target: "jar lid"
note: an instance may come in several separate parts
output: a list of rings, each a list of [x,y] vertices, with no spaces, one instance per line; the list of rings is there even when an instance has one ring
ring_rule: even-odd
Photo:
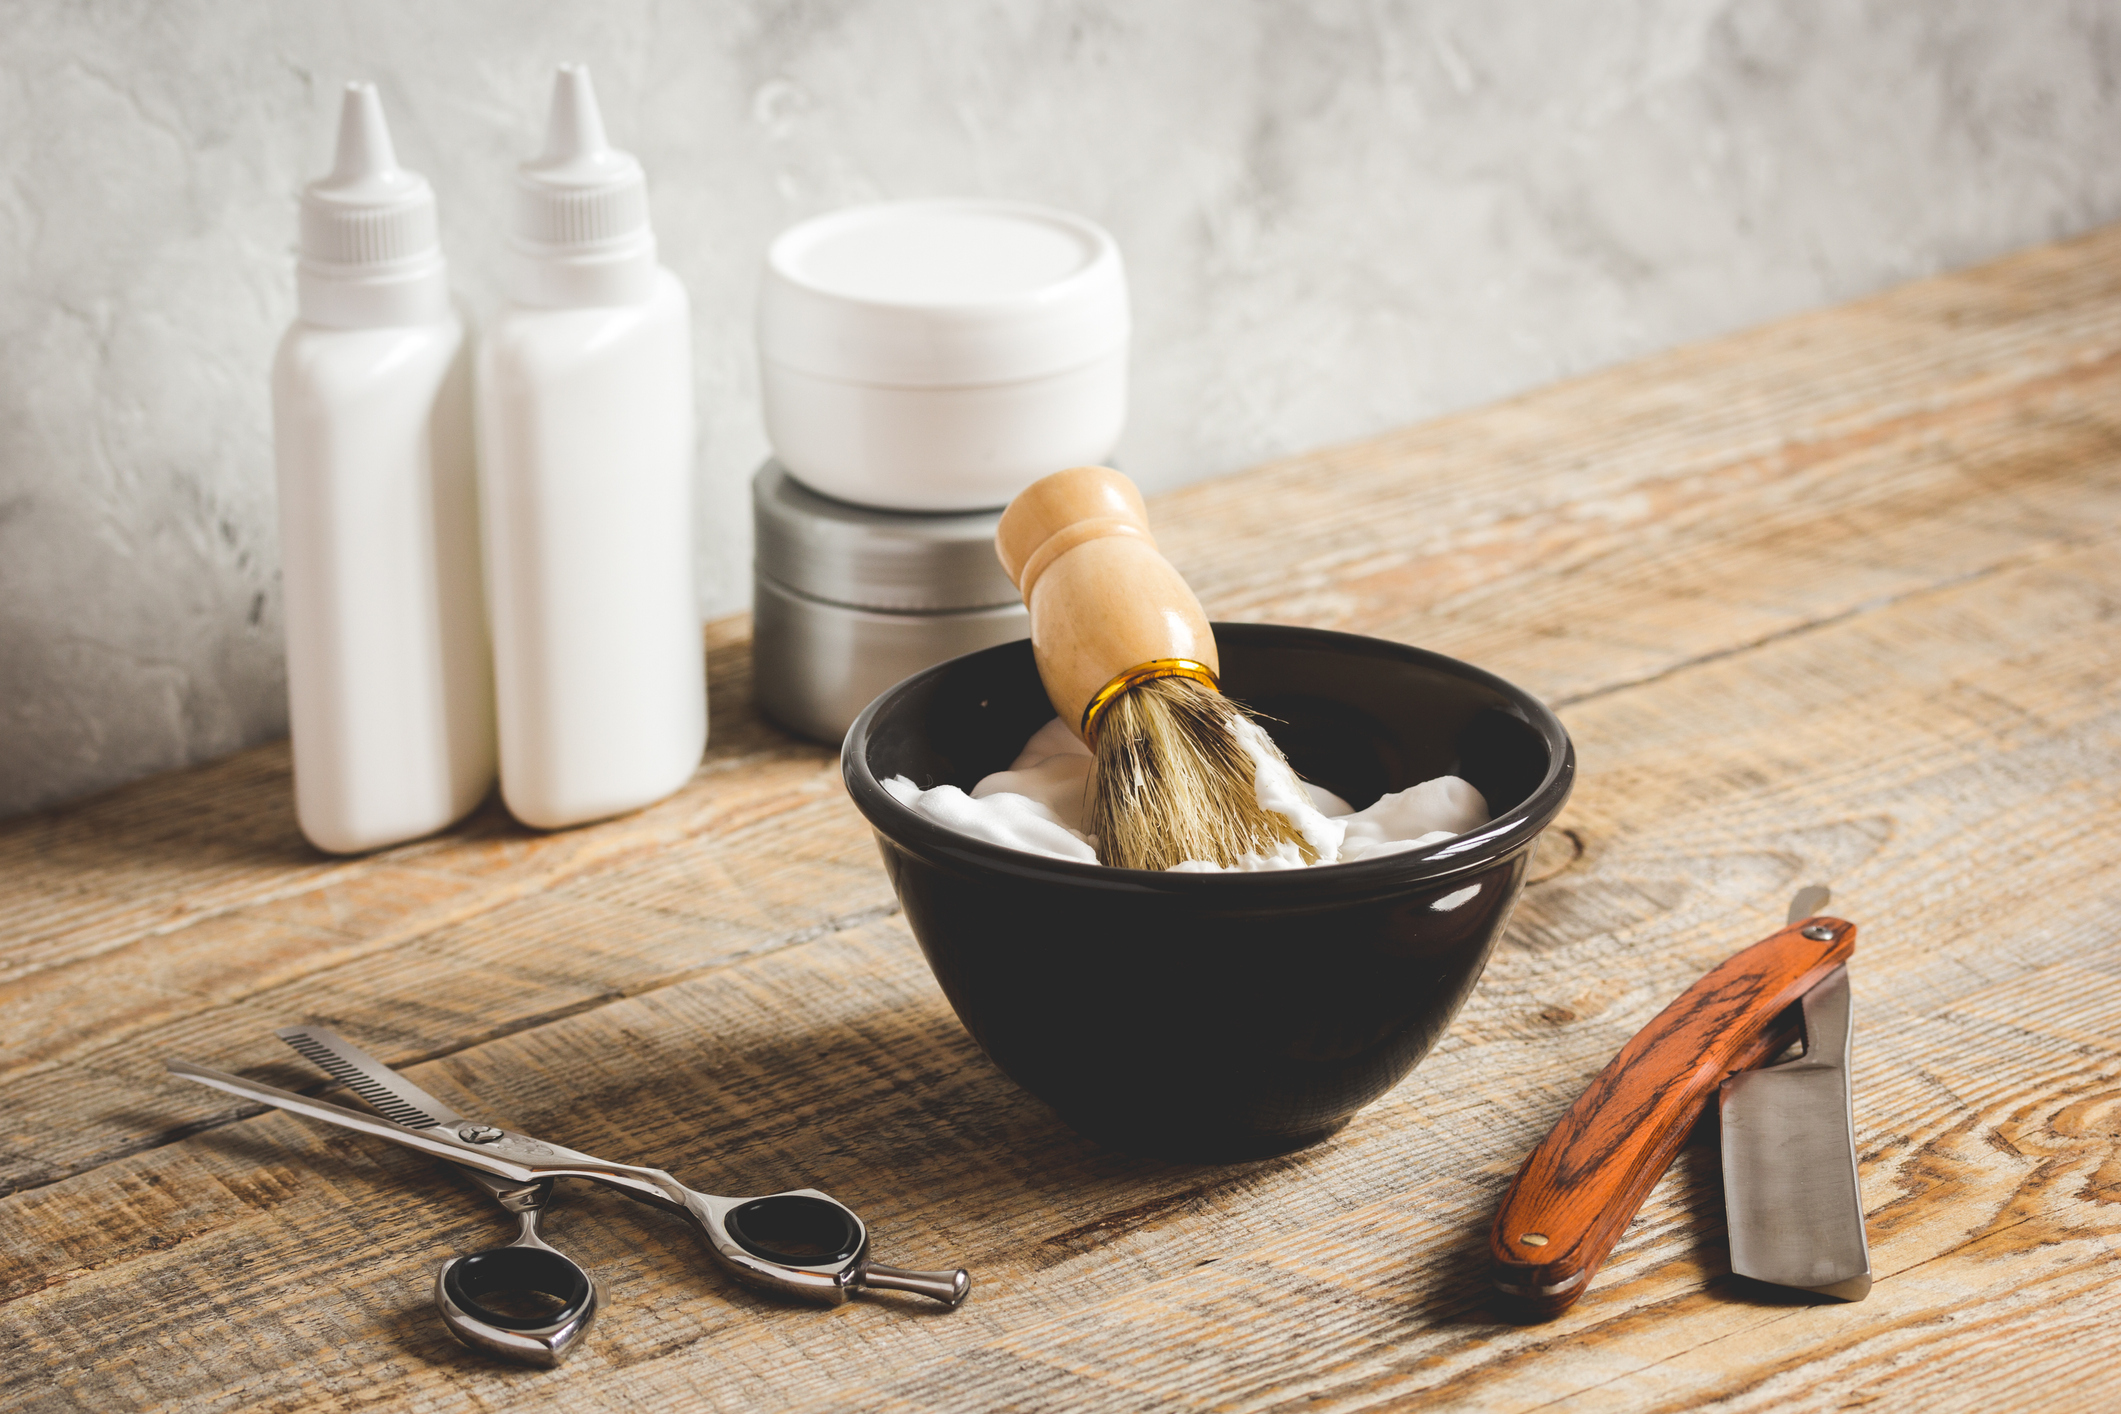
[[[769,249],[760,300],[761,357],[821,377],[888,386],[972,386],[1025,380],[1084,366],[1125,343],[1129,333],[1127,293],[1118,246],[1099,226],[1072,214],[1032,205],[990,200],[920,200],[853,207],[803,222],[780,235]]]
[[[983,609],[1019,603],[1019,595],[995,554],[994,537],[1002,513],[1000,508],[963,513],[915,513],[880,510],[833,500],[799,484],[777,461],[769,460],[755,474],[752,485],[755,529],[754,562],[759,573],[801,594],[849,607],[917,612]]]

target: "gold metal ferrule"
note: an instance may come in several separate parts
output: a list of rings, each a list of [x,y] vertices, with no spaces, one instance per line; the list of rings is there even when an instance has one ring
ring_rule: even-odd
[[[1091,697],[1082,714],[1081,733],[1086,743],[1094,746],[1096,725],[1105,708],[1119,695],[1137,684],[1157,678],[1182,677],[1200,682],[1213,691],[1220,691],[1219,682],[1214,672],[1205,664],[1195,660],[1179,658],[1168,658],[1149,661],[1126,670],[1113,678]]]

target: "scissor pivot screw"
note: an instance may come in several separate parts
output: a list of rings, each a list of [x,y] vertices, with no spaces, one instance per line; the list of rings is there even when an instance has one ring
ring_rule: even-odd
[[[1815,923],[1806,926],[1800,930],[1801,936],[1814,941],[1831,941],[1836,935],[1836,930],[1828,925]]]
[[[504,1137],[504,1131],[490,1126],[467,1125],[457,1130],[457,1137],[463,1141],[481,1144],[490,1144],[498,1141]]]

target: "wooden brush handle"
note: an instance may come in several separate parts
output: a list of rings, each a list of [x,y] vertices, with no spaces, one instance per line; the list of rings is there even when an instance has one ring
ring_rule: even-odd
[[[1794,1020],[1784,1015],[1798,999],[1853,953],[1857,928],[1844,920],[1815,916],[1739,952],[1701,978],[1630,1040],[1527,1158],[1503,1200],[1490,1234],[1491,1270],[1495,1286],[1540,1316],[1556,1315],[1579,1298],[1727,1075],[1770,1059],[1796,1037]],[[1826,939],[1807,938],[1804,929],[1831,929]]]
[[[997,553],[1028,607],[1034,651],[1042,680],[1061,719],[1079,733],[1085,706],[1102,687],[1130,669],[1160,659],[1190,659],[1219,672],[1216,647],[1201,605],[1179,574],[1157,550],[1140,493],[1126,476],[1104,467],[1080,467],[1048,475],[1021,492],[1003,513],[997,532]]]

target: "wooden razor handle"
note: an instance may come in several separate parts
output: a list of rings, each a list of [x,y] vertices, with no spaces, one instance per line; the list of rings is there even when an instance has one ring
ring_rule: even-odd
[[[1579,1298],[1727,1075],[1768,1061],[1797,1037],[1792,1005],[1854,952],[1856,926],[1844,920],[1816,916],[1792,925],[1731,957],[1692,985],[1628,1042],[1528,1157],[1505,1195],[1490,1232],[1491,1272],[1496,1287],[1541,1318],[1558,1314]]]
[[[1188,659],[1220,672],[1215,644],[1201,604],[1179,574],[1157,550],[1141,495],[1128,477],[1105,467],[1080,467],[1047,475],[1021,492],[1004,511],[996,535],[997,554],[1029,609],[1034,650],[1042,680],[1061,719],[1080,735],[1083,711],[1094,695],[1121,673],[1159,659]]]

